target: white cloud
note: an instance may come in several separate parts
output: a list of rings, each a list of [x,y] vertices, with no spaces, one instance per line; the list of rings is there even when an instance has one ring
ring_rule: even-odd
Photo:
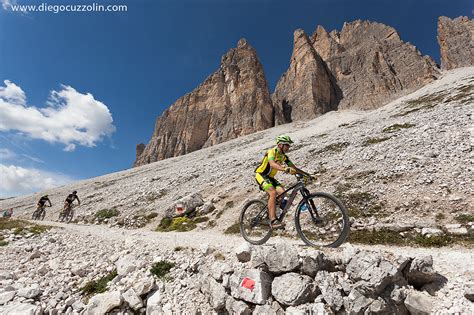
[[[61,143],[65,145],[65,151],[73,151],[77,144],[88,147],[93,147],[105,137],[111,135],[116,129],[113,123],[112,115],[105,104],[95,99],[91,93],[84,94],[80,93],[70,86],[61,86],[61,91],[52,91],[46,108],[39,108],[27,105],[25,93],[20,87],[5,79],[5,87],[0,87],[0,132],[16,131],[31,138],[44,140],[51,143]]]
[[[9,102],[11,102],[15,104],[24,105],[26,100],[26,96],[24,92],[20,87],[8,80],[4,80],[5,86],[6,87],[0,87],[0,98],[2,98]]]
[[[0,161],[3,160],[11,160],[15,158],[16,158],[16,154],[12,151],[6,148],[0,148]]]
[[[0,185],[0,197],[11,197],[41,191],[62,185],[63,185],[74,180],[62,174],[54,173],[32,168],[24,168],[19,166],[0,164],[0,172],[1,176]]]

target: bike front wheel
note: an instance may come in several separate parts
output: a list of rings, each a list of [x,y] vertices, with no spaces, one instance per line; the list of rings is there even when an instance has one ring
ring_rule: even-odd
[[[239,221],[241,234],[245,240],[252,244],[259,245],[264,244],[270,237],[272,232],[268,215],[268,209],[266,204],[262,201],[257,199],[247,202],[241,212]]]
[[[302,240],[308,245],[313,246],[332,247],[334,248],[340,246],[348,237],[350,229],[349,219],[347,211],[341,201],[332,195],[325,193],[315,193],[300,202],[296,210],[295,217],[295,226],[298,233]]]
[[[73,217],[74,214],[72,209],[68,211],[65,215],[65,221],[66,223],[70,223],[72,221]]]

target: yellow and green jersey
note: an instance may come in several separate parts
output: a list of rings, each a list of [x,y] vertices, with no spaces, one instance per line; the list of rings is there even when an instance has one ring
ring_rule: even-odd
[[[274,169],[270,166],[269,161],[272,160],[281,165],[285,164],[290,167],[295,166],[289,159],[286,155],[278,150],[278,146],[276,146],[268,150],[263,159],[260,165],[256,168],[255,172],[263,176],[267,176],[273,178],[279,170]]]

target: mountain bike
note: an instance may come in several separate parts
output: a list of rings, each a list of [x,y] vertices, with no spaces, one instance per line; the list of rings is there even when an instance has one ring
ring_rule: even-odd
[[[65,202],[63,211],[60,212],[58,220],[59,222],[63,222],[70,223],[72,220],[74,215],[74,211],[73,209],[74,205],[67,202]]]
[[[46,211],[45,210],[46,205],[38,205],[37,209],[33,212],[32,217],[33,220],[44,220]]]
[[[294,214],[295,226],[297,232],[304,243],[310,246],[338,247],[345,241],[349,234],[350,227],[348,214],[346,209],[340,200],[330,194],[322,192],[310,193],[306,186],[312,179],[309,175],[296,174],[297,182],[278,196],[276,206],[279,207],[281,197],[286,193],[292,191],[281,214],[277,212],[277,217],[282,223],[298,193],[302,195],[302,199],[297,206]],[[245,240],[252,244],[259,245],[264,244],[271,236],[273,230],[270,225],[267,202],[259,199],[255,199],[247,202],[241,212],[239,221],[241,234]]]

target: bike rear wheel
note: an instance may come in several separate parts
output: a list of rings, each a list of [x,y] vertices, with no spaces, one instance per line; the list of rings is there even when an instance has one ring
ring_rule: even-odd
[[[268,209],[266,203],[258,199],[247,202],[241,212],[239,221],[241,234],[245,240],[252,244],[259,245],[263,244],[270,238],[272,231],[270,225],[268,214]]]
[[[35,210],[32,215],[32,220],[37,220],[38,214],[38,210]]]
[[[295,227],[302,240],[308,245],[313,246],[332,247],[334,248],[339,246],[348,238],[350,227],[347,211],[341,201],[332,195],[325,193],[316,193],[310,195],[306,200],[304,199],[300,202],[296,210],[295,217]],[[305,211],[305,204],[307,208]]]

